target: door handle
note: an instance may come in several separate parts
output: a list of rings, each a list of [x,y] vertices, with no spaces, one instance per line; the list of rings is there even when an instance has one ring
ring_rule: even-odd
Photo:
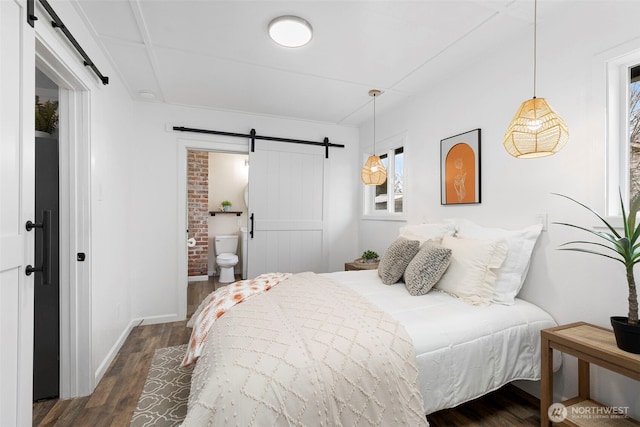
[[[250,228],[250,233],[249,233],[252,240],[254,237],[254,214],[253,212],[250,216],[251,227]]]
[[[25,275],[30,276],[33,272],[38,272],[42,273],[42,285],[51,285],[52,267],[52,241],[51,237],[52,229],[51,225],[52,211],[50,210],[43,210],[43,218],[41,223],[34,223],[31,221],[27,221],[25,227],[28,232],[35,228],[41,228],[43,232],[42,261],[42,265],[39,267],[34,267],[28,264],[25,270]]]

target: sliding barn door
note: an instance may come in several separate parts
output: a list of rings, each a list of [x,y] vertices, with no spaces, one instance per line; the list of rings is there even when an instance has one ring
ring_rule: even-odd
[[[249,235],[248,268],[248,278],[253,278],[260,274],[270,272],[283,272],[324,271],[323,246],[324,242],[323,215],[324,171],[324,150],[316,146],[265,141],[255,141],[255,151],[250,153],[249,182],[249,226],[253,233]]]
[[[33,327],[33,275],[26,277],[25,272],[26,264],[33,263],[33,242],[34,230],[28,232],[25,227],[26,220],[34,220],[34,128],[35,66],[33,29],[26,22],[25,2],[16,0],[0,0],[0,344],[0,426],[31,426]]]

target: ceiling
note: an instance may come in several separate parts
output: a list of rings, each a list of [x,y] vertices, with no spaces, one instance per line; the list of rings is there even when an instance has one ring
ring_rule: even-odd
[[[137,100],[251,113],[357,126],[371,117],[369,90],[375,88],[384,91],[375,106],[381,112],[419,92],[454,70],[468,66],[491,50],[516,37],[532,37],[533,0],[312,1],[120,0],[74,0],[76,8],[96,37],[133,98]],[[266,25],[279,15],[297,15],[310,22],[314,31],[312,42],[300,48],[283,48],[269,39]],[[538,6],[538,22],[555,6],[550,1]]]

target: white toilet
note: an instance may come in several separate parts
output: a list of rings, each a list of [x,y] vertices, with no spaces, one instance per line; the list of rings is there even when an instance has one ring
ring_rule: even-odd
[[[219,279],[220,283],[230,283],[235,281],[234,267],[238,262],[237,250],[238,244],[238,235],[220,235],[215,237],[214,241],[216,257],[216,262],[220,268]]]

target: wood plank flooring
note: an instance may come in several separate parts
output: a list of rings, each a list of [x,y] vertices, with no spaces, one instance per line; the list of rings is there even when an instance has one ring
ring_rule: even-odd
[[[191,329],[186,328],[186,321],[161,324],[140,326],[133,329],[113,362],[91,396],[68,400],[52,400],[33,404],[33,426],[79,427],[128,426],[144,384],[154,351],[159,348],[183,344],[188,341]],[[432,427],[456,426],[465,427],[488,426],[540,426],[539,402],[534,398],[512,386],[508,385],[497,391],[453,409],[444,410],[429,415],[428,419]],[[189,284],[188,313],[193,313],[202,297],[219,285],[212,281]]]

